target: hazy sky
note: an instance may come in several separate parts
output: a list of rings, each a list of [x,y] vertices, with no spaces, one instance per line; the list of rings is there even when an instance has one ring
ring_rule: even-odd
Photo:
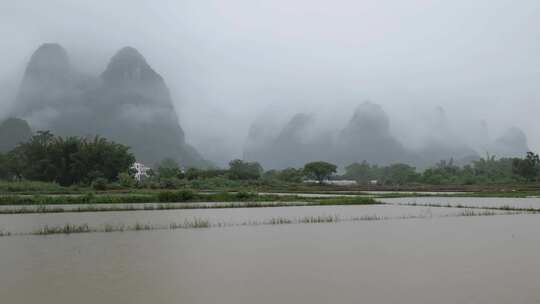
[[[165,79],[171,90],[179,117],[188,139],[208,157],[216,160],[240,156],[249,125],[257,117],[276,115],[284,120],[297,111],[306,111],[333,128],[342,128],[355,106],[365,100],[381,104],[391,117],[392,128],[402,141],[413,143],[429,127],[435,107],[445,108],[452,131],[468,140],[482,120],[486,122],[493,138],[504,128],[515,125],[523,129],[528,136],[530,147],[537,152],[540,148],[540,0],[455,0],[451,1],[323,0],[184,0],[139,1],[135,0],[98,1],[56,0],[0,0],[0,117],[5,115],[30,54],[43,42],[58,42],[66,48],[74,65],[89,73],[100,73],[116,50],[127,45],[135,46]]]

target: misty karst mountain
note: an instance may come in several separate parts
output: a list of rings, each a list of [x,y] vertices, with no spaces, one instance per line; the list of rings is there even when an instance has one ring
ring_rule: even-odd
[[[11,116],[21,118],[25,120],[8,119],[0,128],[1,149],[7,151],[30,136],[30,130],[50,130],[55,134],[63,136],[90,136],[99,135],[130,146],[139,161],[152,165],[165,158],[175,159],[184,166],[209,166],[193,147],[187,144],[164,79],[148,64],[143,56],[134,48],[126,47],[114,54],[101,76],[87,75],[73,68],[67,53],[59,44],[44,44],[35,51],[27,65]],[[487,153],[501,157],[521,156],[529,150],[526,136],[520,129],[513,127],[494,140],[489,140],[486,124],[480,127],[476,145],[466,142],[461,134],[455,133],[444,110],[439,107],[432,116],[434,123],[428,126],[429,132],[420,147],[413,147],[391,132],[391,119],[380,105],[372,102],[365,102],[358,105],[346,121],[332,121],[332,128],[321,128],[314,114],[297,113],[282,125],[256,120],[252,123],[243,153],[243,159],[259,162],[267,169],[303,166],[306,162],[320,160],[333,162],[341,166],[363,161],[383,165],[401,162],[424,168],[444,159],[454,159],[456,164],[465,164]],[[273,115],[263,115],[267,118]]]
[[[321,160],[333,162],[343,166],[356,162],[367,160],[373,163],[382,164],[389,164],[397,162],[412,162],[414,157],[391,135],[389,128],[389,118],[379,105],[369,102],[365,102],[357,107],[353,115],[341,131],[336,134],[315,129],[314,117],[301,113],[294,115],[281,130],[278,135],[263,142],[259,141],[259,135],[265,133],[264,127],[257,123],[254,123],[248,137],[244,156],[249,160],[258,160],[266,167],[272,168],[301,167],[306,161]]]
[[[25,142],[31,138],[32,134],[30,127],[27,122],[21,119],[13,118],[9,118],[0,123],[0,153],[5,153],[11,150],[20,143]]]
[[[281,168],[302,166],[306,162],[318,160],[328,160],[332,153],[328,149],[332,147],[331,137],[318,134],[314,136],[312,131],[314,120],[312,116],[302,113],[296,113],[285,125],[278,133],[275,137],[269,135],[270,131],[266,125],[254,123],[250,128],[244,154],[244,158],[248,160],[261,162],[265,168]]]
[[[529,151],[526,134],[520,129],[516,127],[511,127],[495,140],[493,144],[492,150],[496,151],[498,156],[505,157],[510,157],[518,155],[523,155]]]
[[[409,148],[391,133],[389,117],[380,105],[370,102],[364,102],[358,106],[350,118],[338,132],[322,131],[318,128],[314,117],[301,113],[294,115],[276,134],[274,126],[265,125],[262,121],[254,121],[249,132],[244,152],[244,158],[253,161],[260,161],[265,168],[301,167],[306,161],[323,160],[333,162],[341,166],[346,166],[355,162],[366,161],[373,164],[386,165],[397,163],[406,163],[422,169],[433,165],[441,160],[453,159],[455,164],[464,165],[478,159],[487,152],[498,157],[521,157],[529,150],[525,133],[516,127],[510,128],[501,136],[492,141],[486,135],[484,139],[486,143],[479,143],[473,147],[464,142],[460,136],[454,134],[443,109],[437,108],[435,114],[436,125],[430,126],[430,135],[425,138],[421,148]]]
[[[27,120],[34,130],[51,130],[54,134],[66,136],[90,136],[99,135],[130,146],[138,160],[152,165],[165,158],[177,159],[183,166],[203,166],[207,164],[196,150],[185,142],[185,135],[180,125],[167,87],[162,77],[150,67],[144,58],[136,49],[129,47],[123,48],[114,55],[103,73],[98,77],[86,75],[74,70],[71,65],[66,51],[59,44],[44,44],[34,52],[26,69],[12,115]]]
[[[348,123],[338,136],[336,146],[336,156],[339,163],[345,165],[365,160],[377,164],[390,164],[400,162],[410,163],[413,159],[400,142],[398,142],[390,132],[390,120],[380,105],[369,102],[365,102],[357,107],[352,117]]]

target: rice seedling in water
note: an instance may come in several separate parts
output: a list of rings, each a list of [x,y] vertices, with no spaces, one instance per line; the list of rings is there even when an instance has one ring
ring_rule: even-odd
[[[466,209],[458,213],[458,216],[492,216],[497,214],[497,213],[491,210],[485,210],[477,211],[473,209]]]
[[[171,223],[169,226],[170,229],[177,229],[198,228],[210,228],[211,226],[210,221],[206,219],[195,218],[192,220],[187,219],[182,223]]]
[[[352,220],[355,221],[372,221],[388,219],[390,218],[387,218],[375,215],[362,215],[364,216],[357,217],[353,217]]]
[[[65,225],[61,226],[50,226],[46,225],[41,228],[33,233],[39,235],[57,234],[61,234],[82,233],[91,232],[90,228],[89,228],[88,224],[74,225],[67,223]]]
[[[340,218],[336,215],[332,216],[311,216],[302,218],[297,222],[302,223],[330,223],[339,222],[340,220]]]
[[[151,230],[156,229],[150,224],[143,224],[138,222],[137,221],[130,231],[131,230],[139,231],[144,230]]]
[[[270,220],[266,221],[267,224],[272,225],[288,224],[292,224],[293,222],[292,220],[284,217],[278,217],[276,218],[271,218]],[[254,224],[256,224],[255,222]]]
[[[293,218],[287,217],[275,217],[265,220],[255,220],[238,223],[232,222],[210,222],[210,220],[199,218],[185,219],[183,223],[172,223],[168,225],[153,225],[149,223],[146,224],[138,222],[132,225],[118,224],[113,224],[107,223],[100,227],[91,227],[87,224],[73,225],[68,223],[62,226],[45,226],[30,233],[12,233],[5,231],[0,231],[0,236],[21,235],[26,235],[31,234],[35,235],[64,234],[95,232],[112,232],[131,231],[175,229],[189,229],[219,227],[247,226],[270,225],[299,224],[330,223],[344,222],[365,221],[395,220],[400,219],[422,219],[433,218],[432,214],[426,212],[415,215],[405,215],[394,217],[389,217],[379,216],[375,214],[371,215],[365,215],[354,217],[347,217],[343,218],[336,215],[328,215],[297,217]],[[469,208],[453,214],[441,215],[437,217],[483,216],[488,216],[500,214],[506,214],[510,215],[523,213],[522,211],[510,212],[498,212],[489,209]]]
[[[0,230],[0,237],[6,236],[10,236],[12,234],[9,232],[5,232]]]

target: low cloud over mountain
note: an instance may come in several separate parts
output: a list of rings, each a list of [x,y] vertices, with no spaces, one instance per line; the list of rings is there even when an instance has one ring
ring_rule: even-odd
[[[70,63],[67,52],[58,44],[44,44],[36,50],[27,66],[11,116],[26,119],[34,130],[50,130],[55,134],[69,136],[90,136],[99,135],[129,145],[139,160],[151,164],[166,158],[172,158],[187,166],[199,166],[207,164],[197,151],[185,142],[184,133],[180,125],[167,87],[162,77],[148,64],[143,56],[134,48],[126,47],[117,52],[111,59],[104,72],[98,77],[85,75],[75,70]]]

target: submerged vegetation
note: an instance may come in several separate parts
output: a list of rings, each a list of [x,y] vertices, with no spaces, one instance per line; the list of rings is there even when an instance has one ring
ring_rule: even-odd
[[[510,211],[530,213],[540,213],[540,208],[528,207],[519,207],[506,205],[498,206],[475,206],[459,204],[455,204],[423,203],[419,203],[413,202],[411,203],[394,203],[394,205],[409,206],[435,207],[446,208],[455,208],[471,210],[476,209],[487,211]]]
[[[18,233],[4,232],[0,231],[0,236],[23,235],[42,235],[65,234],[72,234],[98,232],[115,232],[136,231],[159,230],[193,229],[210,228],[219,228],[249,226],[283,225],[296,224],[307,224],[330,223],[347,222],[370,221],[398,220],[415,219],[428,219],[434,216],[430,213],[425,214],[411,215],[405,215],[392,217],[386,216],[380,216],[375,214],[352,217],[343,217],[336,215],[327,215],[296,217],[274,217],[264,220],[251,220],[240,222],[229,222],[219,221],[213,222],[208,219],[199,217],[194,217],[190,219],[186,219],[182,222],[173,222],[168,225],[136,222],[133,224],[115,224],[107,223],[99,226],[93,227],[86,223],[80,224],[72,224],[68,223],[56,226],[46,225],[27,233]],[[478,211],[470,209],[467,209],[455,214],[442,215],[441,217],[461,217],[478,216],[513,215],[518,213],[513,212],[503,213],[498,213],[488,210],[484,210]]]

